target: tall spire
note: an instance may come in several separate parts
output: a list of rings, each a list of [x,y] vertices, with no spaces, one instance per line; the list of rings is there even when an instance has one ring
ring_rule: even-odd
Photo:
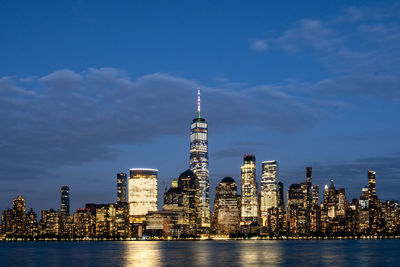
[[[198,89],[197,97],[198,95],[197,100],[197,105],[198,117],[200,120],[200,86]]]

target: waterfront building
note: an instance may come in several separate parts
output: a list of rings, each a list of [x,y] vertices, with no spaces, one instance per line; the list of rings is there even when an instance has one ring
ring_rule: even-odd
[[[146,214],[150,211],[157,211],[157,207],[158,187],[157,185],[158,181],[158,169],[136,168],[130,169],[129,188],[129,212],[130,216],[140,217],[144,218]]]
[[[42,219],[40,223],[40,233],[41,235],[54,237],[59,235],[60,233],[60,222],[61,212],[53,209],[49,209],[51,210],[42,210]]]
[[[89,209],[84,209],[80,208],[75,212],[73,216],[74,232],[74,236],[82,238],[83,237],[91,237],[94,231],[94,222],[90,213]]]
[[[349,205],[348,209],[346,211],[346,230],[347,234],[355,236],[359,231],[359,217],[360,209],[359,200],[357,199],[353,199]]]
[[[262,168],[261,191],[260,212],[263,222],[262,226],[265,226],[265,221],[267,217],[269,209],[278,207],[278,182],[277,178],[278,170],[278,166],[277,161],[274,160],[270,161],[266,161],[262,162]]]
[[[24,198],[20,195],[18,195],[17,198],[13,199],[14,222],[15,225],[14,234],[18,235],[22,235],[25,233],[25,229],[26,209],[26,202]]]
[[[243,159],[243,164],[241,167],[241,182],[242,186],[241,203],[241,225],[249,225],[254,222],[254,223],[258,223],[259,210],[258,191],[258,187],[256,181],[256,159],[254,155],[245,155]]]
[[[296,236],[305,233],[306,225],[305,213],[304,202],[304,194],[302,186],[299,184],[291,184],[288,190],[287,195],[287,231],[289,235]]]
[[[69,194],[70,188],[67,186],[65,185],[61,187],[61,212],[63,212],[67,214],[68,216],[70,213],[70,192]]]
[[[209,173],[208,150],[208,125],[205,119],[200,117],[200,90],[198,90],[198,112],[197,117],[193,119],[190,130],[190,168],[197,177],[199,183],[202,199],[201,197],[202,203],[200,207],[201,219],[201,225],[206,228],[210,226],[210,221],[211,215],[210,210],[209,187]]]
[[[179,238],[183,233],[180,221],[182,221],[182,217],[183,213],[172,211],[162,210],[164,211],[152,211],[147,213],[146,218],[146,225],[145,234],[150,236],[165,237],[172,237]]]
[[[182,200],[184,215],[184,222],[188,230],[187,232],[194,233],[192,234],[198,233],[198,230],[202,227],[204,227],[203,220],[202,221],[203,215],[203,197],[199,181],[195,173],[190,170],[187,170],[179,175],[178,186],[182,192]]]
[[[216,193],[214,203],[214,208],[212,224],[212,232],[217,235],[227,235],[237,233],[239,229],[240,223],[239,210],[238,206],[237,185],[232,177],[224,177],[216,188]]]
[[[10,235],[14,234],[16,225],[15,222],[15,213],[13,209],[8,209],[4,211],[2,211],[2,228],[1,226],[2,233],[7,234],[5,235]]]
[[[123,203],[127,202],[127,174],[122,172],[121,173],[117,173],[117,203]]]
[[[99,237],[103,237],[116,236],[116,211],[114,203],[106,204],[95,204],[92,203],[84,205],[86,209],[89,210],[90,214],[93,219],[94,223],[94,235]]]
[[[180,234],[189,235],[194,235],[199,234],[202,226],[201,219],[201,213],[202,197],[199,182],[194,172],[189,169],[180,174],[177,185],[174,180],[171,187],[164,195],[164,203],[163,210],[168,211],[172,211],[177,212],[178,224],[181,228]]]
[[[383,206],[384,219],[386,224],[385,231],[389,233],[394,233],[397,231],[399,222],[399,208],[398,201],[386,201]]]
[[[10,235],[21,236],[25,235],[26,227],[26,203],[24,198],[20,195],[18,195],[17,198],[13,199],[13,209],[8,209],[2,212],[2,225],[1,229],[3,233]]]
[[[26,213],[26,235],[30,237],[34,237],[38,235],[38,227],[37,216],[36,212],[34,212],[32,208]]]
[[[129,206],[127,202],[117,202],[115,205],[115,233],[117,237],[128,237],[129,233]]]

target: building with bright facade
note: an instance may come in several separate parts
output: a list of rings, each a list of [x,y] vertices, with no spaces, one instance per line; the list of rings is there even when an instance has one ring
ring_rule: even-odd
[[[253,222],[257,222],[258,220],[259,207],[258,202],[258,187],[256,181],[256,159],[254,155],[245,155],[243,160],[243,164],[241,167],[241,182],[242,186],[241,207],[241,224],[245,225],[249,225]]]
[[[274,160],[270,161],[266,161],[262,162],[262,168],[261,191],[261,199],[260,208],[261,218],[263,218],[263,226],[264,224],[264,218],[266,218],[269,209],[278,207],[278,181],[277,177],[278,171],[278,166],[277,161]]]
[[[150,211],[157,211],[158,182],[158,169],[138,168],[130,168],[130,176],[128,184],[129,192],[128,198],[129,202],[129,212],[130,216],[144,216]]]

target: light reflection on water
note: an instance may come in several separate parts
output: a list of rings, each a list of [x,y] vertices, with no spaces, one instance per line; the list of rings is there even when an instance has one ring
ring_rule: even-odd
[[[124,246],[122,248],[124,252],[124,257],[123,264],[127,266],[143,266],[156,267],[161,266],[161,242],[149,242],[133,241],[131,242],[123,242]]]
[[[310,240],[302,241],[245,240],[241,241],[151,241],[103,242],[0,242],[0,266],[142,266],[149,266],[153,267],[164,266],[297,266],[383,266],[400,266],[400,241],[396,240],[324,240],[318,241]]]

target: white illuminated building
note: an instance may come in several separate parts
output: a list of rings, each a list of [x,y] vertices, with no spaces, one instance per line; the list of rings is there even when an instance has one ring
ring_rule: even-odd
[[[274,160],[270,161],[266,161],[262,162],[262,169],[261,192],[261,200],[260,211],[262,217],[268,215],[268,209],[272,208],[276,208],[278,205],[278,184],[277,186],[278,181],[277,176],[278,170],[278,166],[277,161]]]
[[[132,216],[144,216],[150,211],[157,211],[157,204],[158,188],[157,181],[158,169],[136,168],[130,168],[130,176],[128,184],[129,192],[128,196],[129,206],[129,214]]]
[[[241,211],[241,225],[249,225],[254,222],[258,222],[258,213],[259,209],[258,202],[258,189],[256,181],[256,160],[254,155],[245,155],[243,159],[243,164],[241,167],[241,182],[242,186]]]

